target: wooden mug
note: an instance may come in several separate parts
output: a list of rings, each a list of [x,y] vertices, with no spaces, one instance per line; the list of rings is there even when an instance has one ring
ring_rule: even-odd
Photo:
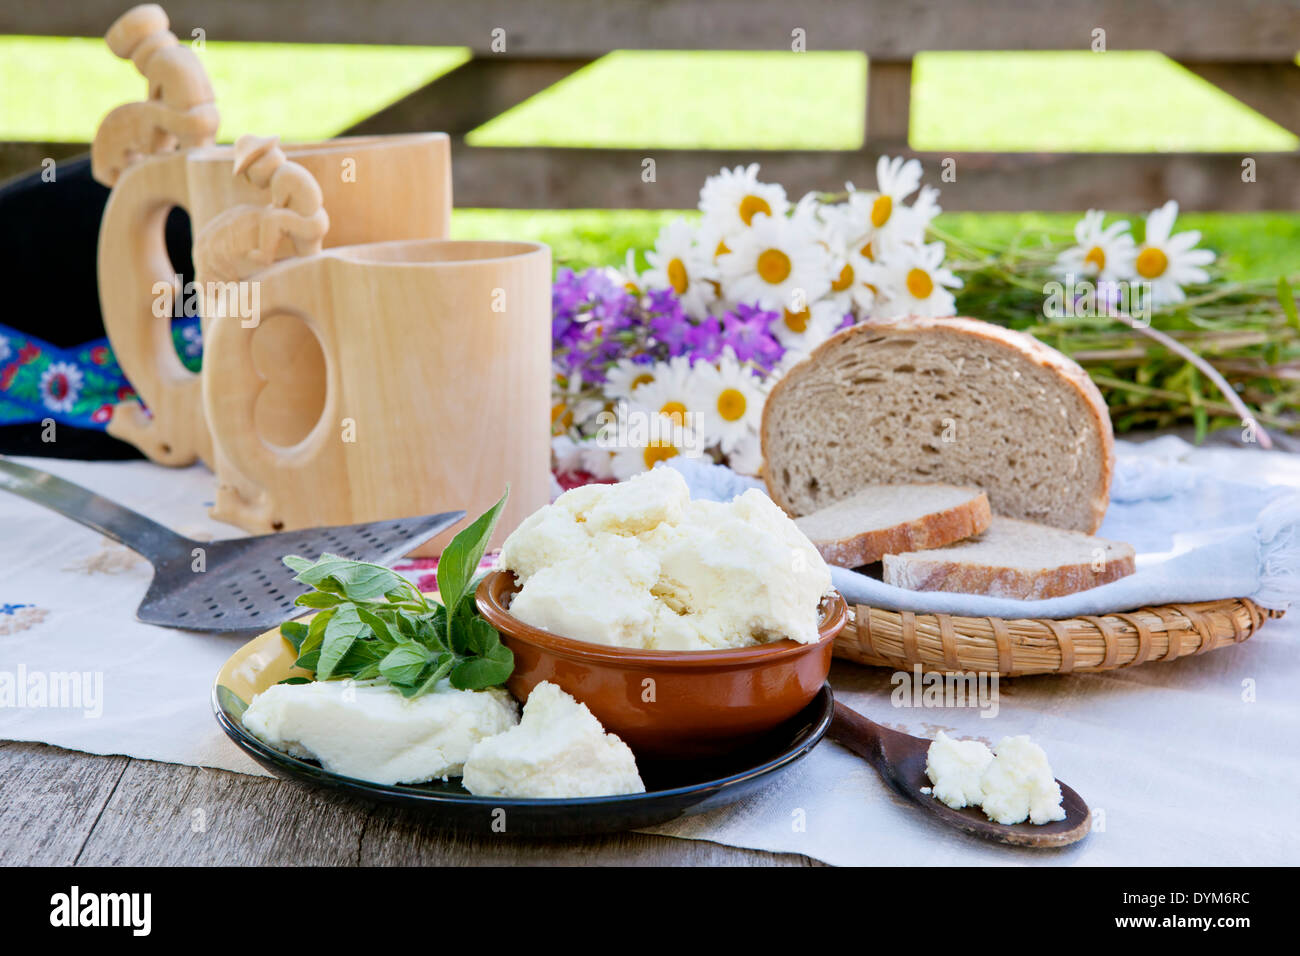
[[[201,146],[196,148],[135,159],[118,174],[101,223],[98,257],[100,303],[107,335],[122,369],[149,410],[134,401],[118,404],[108,426],[109,433],[135,445],[156,463],[185,466],[198,458],[218,470],[204,417],[200,378],[182,365],[171,343],[172,314],[156,315],[159,283],[171,285],[174,272],[165,250],[163,227],[171,207],[186,208],[195,238],[222,213],[240,205],[267,205],[271,200],[271,188],[235,174],[235,146]],[[330,220],[325,247],[398,239],[445,238],[452,208],[450,146],[446,133],[420,133],[388,136],[346,137],[323,142],[282,146],[285,155],[316,178]],[[200,317],[206,335],[208,319]]]
[[[261,490],[234,520],[248,531],[260,532],[385,519],[460,508],[473,515],[489,508],[509,485],[511,492],[494,544],[549,498],[551,341],[550,249],[528,242],[415,240],[344,247],[275,264],[251,279],[259,285],[260,313],[254,324],[234,314],[214,316],[208,331],[201,390],[216,449]],[[281,375],[287,365],[323,363],[325,385],[315,408],[306,408],[298,392],[285,388]],[[318,356],[284,351],[297,326],[311,330]],[[438,541],[416,553],[437,553]]]

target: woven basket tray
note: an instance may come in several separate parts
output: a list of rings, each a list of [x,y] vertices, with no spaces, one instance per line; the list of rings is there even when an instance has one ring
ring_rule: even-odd
[[[1003,676],[1104,671],[1151,661],[1169,661],[1239,643],[1251,636],[1266,620],[1282,616],[1283,612],[1264,609],[1245,598],[1147,607],[1128,613],[1061,619],[1007,619],[889,611],[865,606],[853,607],[851,620],[834,642],[835,656],[868,665],[908,669],[919,663],[925,670],[995,672]]]

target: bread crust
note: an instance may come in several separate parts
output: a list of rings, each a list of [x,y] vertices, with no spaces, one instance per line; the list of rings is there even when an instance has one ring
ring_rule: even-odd
[[[1131,546],[1114,543],[1114,547],[1124,549],[1117,555],[1108,558],[1099,572],[1089,563],[1072,563],[1032,571],[949,560],[930,560],[911,555],[892,562],[889,555],[884,558],[884,578],[886,583],[911,590],[956,592],[1014,599],[1036,600],[1064,596],[1103,585],[1135,573],[1135,556]]]
[[[981,491],[970,500],[955,506],[886,528],[871,530],[832,541],[812,541],[814,545],[828,564],[851,568],[879,561],[886,555],[938,548],[980,533],[987,529],[993,518],[987,496]]]
[[[857,336],[900,334],[944,330],[970,335],[1017,351],[1025,358],[1056,373],[1076,390],[1083,399],[1102,437],[1101,487],[1093,490],[1090,500],[1091,526],[1082,530],[1092,534],[1101,526],[1109,501],[1109,491],[1115,465],[1113,428],[1104,398],[1083,368],[1064,354],[1027,334],[968,317],[933,318],[911,316],[895,319],[871,319],[840,331],[815,348],[806,359],[793,367],[773,386],[764,405],[760,429],[763,461],[762,474],[770,497],[789,514],[798,514],[773,478],[768,441],[769,414],[774,402],[788,385],[817,366],[821,357]]]

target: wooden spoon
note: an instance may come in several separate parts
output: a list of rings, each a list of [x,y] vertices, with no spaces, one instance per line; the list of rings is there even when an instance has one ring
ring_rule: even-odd
[[[1012,845],[1030,847],[1061,847],[1084,839],[1091,828],[1090,809],[1075,791],[1059,780],[1066,816],[1064,820],[1041,825],[1028,823],[1005,825],[990,821],[979,808],[952,809],[921,789],[931,784],[925,772],[927,753],[931,741],[885,728],[837,701],[828,736],[868,761],[894,790],[947,824],[975,836]]]

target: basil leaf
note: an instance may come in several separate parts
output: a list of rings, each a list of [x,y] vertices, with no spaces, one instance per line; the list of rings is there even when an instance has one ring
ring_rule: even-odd
[[[378,665],[379,673],[391,683],[414,685],[429,662],[430,655],[427,649],[412,642],[399,645],[391,650]]]
[[[374,601],[385,597],[387,593],[409,583],[394,571],[379,565],[349,560],[326,552],[318,561],[305,567],[298,561],[292,564],[286,559],[285,563],[297,572],[295,579],[321,591],[340,594],[352,601]]]
[[[374,635],[381,643],[391,646],[398,643],[397,639],[392,633],[387,623],[379,614],[362,607],[358,606],[357,613],[360,619],[369,626]]]
[[[499,643],[485,653],[476,657],[463,659],[450,673],[450,681],[453,687],[462,690],[479,690],[502,684],[508,679],[514,668],[514,654],[504,645]]]
[[[296,652],[300,652],[309,631],[308,625],[299,621],[286,621],[280,627],[281,635],[292,645]]]
[[[413,688],[410,693],[403,691],[404,696],[411,698],[416,697],[433,690],[436,684],[452,671],[455,661],[454,655],[448,654],[442,654],[435,659],[422,677],[419,685]]]
[[[335,606],[345,599],[340,595],[319,591],[310,591],[297,597],[293,603],[299,606],[322,609]]]
[[[300,684],[309,684],[314,682],[311,679],[299,676],[292,676],[279,681],[276,683],[283,684],[293,685]]]
[[[444,606],[454,612],[464,597],[468,586],[474,577],[509,494],[508,488],[496,505],[480,516],[469,526],[457,534],[443,552],[439,560],[436,573],[441,601]]]
[[[317,680],[327,680],[333,675],[335,668],[351,648],[356,639],[368,630],[368,625],[361,621],[355,606],[344,606],[337,609],[326,625],[316,672]]]

